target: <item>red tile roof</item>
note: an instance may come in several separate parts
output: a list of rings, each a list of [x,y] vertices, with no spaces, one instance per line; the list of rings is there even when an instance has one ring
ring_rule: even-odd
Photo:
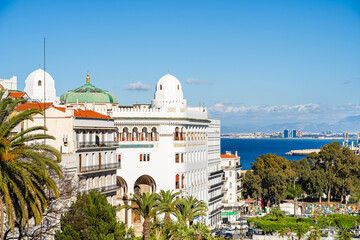
[[[112,119],[112,118],[106,115],[101,114],[97,112],[91,110],[87,110],[75,109],[74,112],[75,117],[78,118],[93,118],[108,119]]]
[[[77,118],[84,118],[103,119],[112,119],[112,118],[106,115],[90,110],[88,110],[74,109],[74,116]],[[16,111],[22,111],[30,109],[39,109],[44,110],[44,103],[24,103],[15,108]],[[45,103],[45,109],[47,109],[50,107],[51,107],[63,112],[66,112],[66,108],[65,107],[61,107],[53,106],[53,103]]]
[[[15,108],[15,111],[22,111],[30,109],[39,109],[44,110],[44,106],[45,104],[45,109],[46,109],[53,105],[53,103],[52,102],[48,103],[36,103],[30,102],[32,103],[25,103],[20,105]]]
[[[232,154],[221,154],[221,158],[236,158],[238,157]]]
[[[22,97],[27,93],[23,92],[9,92],[9,95],[7,95],[13,98],[21,98]]]

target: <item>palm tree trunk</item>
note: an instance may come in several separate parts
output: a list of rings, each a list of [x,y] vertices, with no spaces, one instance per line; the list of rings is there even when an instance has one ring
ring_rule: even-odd
[[[320,194],[319,201],[320,204],[322,202],[322,198]]]
[[[296,217],[297,216],[296,211],[296,197],[295,195],[293,202],[294,200],[294,217]]]
[[[164,216],[166,224],[170,224],[171,223],[171,219],[170,214],[171,213],[165,212],[165,216]]]
[[[0,233],[1,237],[0,239],[2,240],[4,236],[4,231],[3,233],[4,227],[4,207],[3,202],[1,196],[0,197],[0,202],[1,218],[1,222]]]
[[[144,220],[143,227],[143,239],[145,240],[149,240],[150,238],[150,220],[149,218],[145,218]]]
[[[329,186],[327,197],[327,203],[330,204],[331,188]]]

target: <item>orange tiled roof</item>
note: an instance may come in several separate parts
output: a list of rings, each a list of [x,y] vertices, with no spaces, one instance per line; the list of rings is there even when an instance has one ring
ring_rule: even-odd
[[[75,117],[80,118],[93,118],[108,119],[112,119],[112,118],[106,115],[101,114],[97,112],[91,110],[87,110],[75,109],[74,112]]]
[[[11,92],[10,91],[9,96],[15,98],[20,98],[22,97],[27,93],[23,92]]]
[[[236,158],[238,157],[232,154],[221,154],[221,158]]]
[[[52,107],[60,111],[65,112],[66,112],[66,108],[64,107],[58,107],[54,106]]]
[[[30,109],[39,109],[43,110],[49,108],[53,104],[52,102],[48,103],[34,103],[30,102],[32,103],[25,103],[20,105],[15,108],[16,111],[22,111]]]

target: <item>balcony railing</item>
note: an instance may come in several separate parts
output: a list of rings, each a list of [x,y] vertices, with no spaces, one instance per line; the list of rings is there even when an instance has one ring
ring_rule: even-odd
[[[242,165],[240,164],[235,164],[237,165],[229,166],[225,166],[222,168],[227,169],[241,169],[242,167]]]
[[[100,165],[83,166],[79,170],[80,173],[90,172],[102,170],[112,169],[116,169],[121,168],[121,162],[116,162],[118,163],[102,164],[99,166]]]
[[[79,148],[86,148],[103,147],[115,147],[119,145],[119,143],[115,141],[104,141],[100,142],[77,142],[76,147]]]
[[[222,177],[222,181],[224,182],[228,180],[228,177]]]
[[[87,190],[82,191],[86,193],[87,193],[93,190],[97,192],[98,192],[102,193],[116,190],[120,188],[120,186],[115,184],[116,185],[111,185],[95,188]]]
[[[241,186],[237,186],[237,192],[239,192],[243,189],[242,188]]]

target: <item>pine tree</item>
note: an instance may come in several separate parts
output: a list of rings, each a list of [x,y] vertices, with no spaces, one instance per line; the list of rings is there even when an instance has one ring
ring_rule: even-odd
[[[100,194],[94,191],[93,191],[88,194],[79,195],[77,199],[70,208],[69,212],[64,215],[61,219],[61,230],[57,231],[55,237],[56,240],[96,239],[107,240],[113,240],[122,239],[126,233],[117,221],[115,208],[107,202],[106,196]]]

